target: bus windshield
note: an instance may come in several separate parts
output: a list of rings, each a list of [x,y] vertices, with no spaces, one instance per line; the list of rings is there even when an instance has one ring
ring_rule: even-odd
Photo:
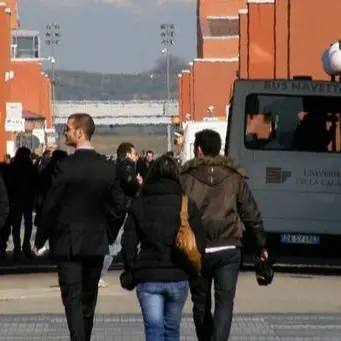
[[[267,150],[292,151],[330,153],[341,153],[340,123],[341,103],[341,97],[311,96],[301,96],[261,94],[251,94],[246,98],[245,109],[245,137],[244,141],[246,148],[254,150]]]

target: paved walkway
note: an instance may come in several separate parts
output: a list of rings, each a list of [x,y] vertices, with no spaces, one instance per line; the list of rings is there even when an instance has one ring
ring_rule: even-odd
[[[232,329],[232,333],[230,341],[337,341],[341,340],[341,315],[286,315],[282,315],[240,314],[235,316]],[[40,341],[68,341],[68,334],[64,316],[58,315],[18,315],[16,316],[4,316],[0,317],[0,340],[12,341],[16,340],[25,341],[31,340]],[[142,320],[140,315],[99,315],[96,320],[92,341],[144,341]],[[182,323],[181,340],[192,341],[196,341],[195,334],[191,317],[187,315],[183,319]]]
[[[273,285],[266,288],[258,286],[253,273],[242,273],[239,279],[235,305],[236,314],[233,325],[231,341],[341,341],[341,305],[340,276],[318,276],[283,274],[277,274]],[[1,276],[0,287],[0,341],[68,341],[68,333],[60,297],[56,273],[44,274],[18,275]],[[97,308],[97,318],[92,341],[144,341],[142,319],[135,293],[131,293],[121,289],[119,283],[119,272],[111,271],[106,279],[111,285],[107,288],[101,288]],[[191,315],[192,305],[189,299],[185,306],[182,328],[182,340],[196,341]]]
[[[341,302],[340,277],[334,276],[316,276],[277,274],[273,284],[269,287],[261,287],[257,285],[254,273],[241,273],[238,283],[235,306],[235,312],[240,313],[315,313],[321,314],[328,313],[341,314]],[[0,315],[45,314],[62,314],[63,310],[56,273],[48,274],[14,275],[1,276],[0,285]],[[105,315],[109,314],[136,314],[141,311],[135,293],[124,290],[120,287],[119,280],[120,271],[111,271],[105,279],[110,283],[109,287],[100,289],[96,313]],[[190,314],[192,310],[192,304],[189,298],[184,309],[184,313]]]

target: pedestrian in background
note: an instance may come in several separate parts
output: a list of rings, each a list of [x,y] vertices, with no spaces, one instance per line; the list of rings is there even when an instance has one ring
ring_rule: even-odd
[[[125,207],[128,209],[132,199],[136,196],[143,182],[142,177],[138,174],[136,174],[136,164],[138,157],[134,145],[128,141],[120,144],[117,150],[116,171],[116,176],[119,182],[120,187],[125,197]],[[123,226],[122,226],[115,242],[109,246],[109,254],[105,256],[101,276],[99,283],[99,287],[107,287],[109,284],[102,278],[107,274],[114,257],[118,255],[121,249],[121,238],[123,231]]]

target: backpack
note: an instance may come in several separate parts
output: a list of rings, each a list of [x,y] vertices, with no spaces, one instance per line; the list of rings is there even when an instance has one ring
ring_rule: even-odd
[[[188,196],[183,195],[181,200],[180,221],[180,226],[175,239],[175,248],[177,257],[179,262],[179,266],[183,268],[188,274],[195,276],[199,275],[201,270],[202,264],[202,256],[197,246],[195,235],[188,221],[189,217],[188,212]]]

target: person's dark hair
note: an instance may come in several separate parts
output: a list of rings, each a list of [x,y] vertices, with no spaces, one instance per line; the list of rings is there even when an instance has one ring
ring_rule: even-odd
[[[61,160],[67,157],[68,155],[66,151],[57,149],[52,152],[52,160],[56,162]]]
[[[133,150],[135,148],[133,144],[129,142],[124,142],[119,145],[117,149],[117,157],[120,161],[121,160],[125,159],[127,154],[132,152],[132,148]]]
[[[178,183],[180,183],[180,171],[178,166],[176,162],[172,157],[165,155],[162,156],[156,159],[152,166],[149,174],[147,178],[146,183],[151,183],[163,178],[164,179],[169,179],[174,181]]]
[[[154,155],[154,152],[151,150],[147,150],[146,152],[146,156],[147,154],[151,154]]]
[[[31,150],[26,147],[20,147],[16,152],[14,159],[14,161],[23,162],[33,161],[31,159]]]
[[[76,113],[69,116],[69,119],[72,119],[75,123],[75,128],[81,128],[83,131],[87,140],[91,140],[92,137],[95,131],[95,124],[92,117],[88,114],[84,113]]]
[[[221,148],[221,143],[222,145],[220,134],[215,131],[208,129],[204,129],[204,130],[197,132],[195,135],[194,147],[196,148],[200,147],[205,157],[206,156],[214,157],[218,155],[219,155]]]
[[[165,153],[165,155],[170,157],[174,158],[174,152],[173,151],[169,151]]]

